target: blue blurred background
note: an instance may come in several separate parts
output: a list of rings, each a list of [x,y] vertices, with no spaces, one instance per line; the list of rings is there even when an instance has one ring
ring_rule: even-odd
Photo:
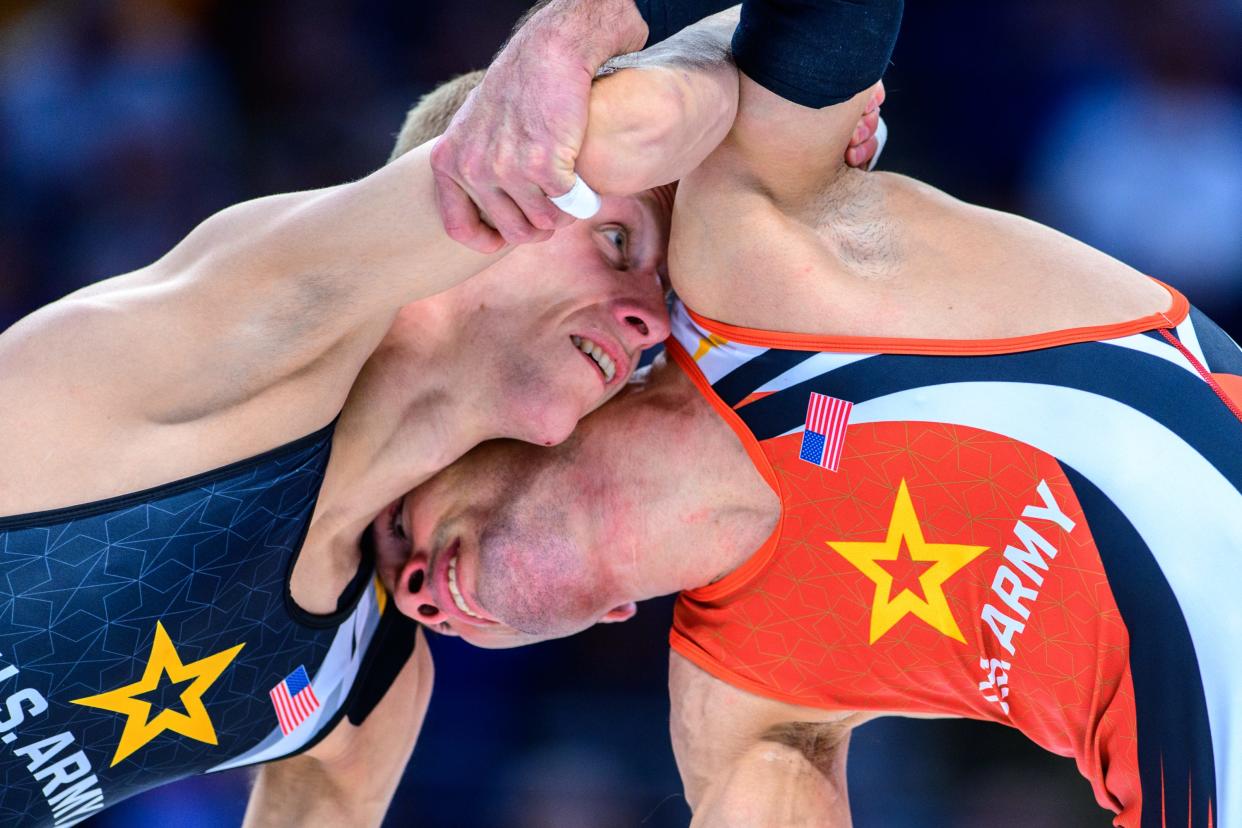
[[[152,262],[206,216],[230,203],[278,191],[319,187],[358,177],[383,163],[407,106],[443,78],[486,64],[526,5],[522,0],[257,0],[76,0],[72,2],[0,2],[0,328],[80,285]],[[912,2],[888,79],[886,117],[894,131],[883,167],[925,179],[965,199],[1026,214],[1077,236],[1178,287],[1238,337],[1242,319],[1242,0],[1013,0]],[[671,604],[653,601],[630,623],[599,628],[574,639],[501,654],[475,651],[453,640],[435,640],[438,682],[427,725],[386,823],[393,826],[586,828],[683,826],[689,821],[666,734],[667,631]],[[1044,755],[1009,730],[979,723],[886,721],[867,725],[854,739],[849,766],[856,826],[1108,826],[1070,760]],[[94,820],[90,825],[236,826],[244,810],[249,779],[240,773],[190,781],[139,797]]]

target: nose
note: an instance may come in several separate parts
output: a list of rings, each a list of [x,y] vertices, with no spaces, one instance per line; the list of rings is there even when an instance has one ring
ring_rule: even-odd
[[[662,298],[641,301],[629,300],[618,301],[613,308],[614,319],[618,322],[625,346],[632,353],[647,349],[663,341],[668,337],[670,329],[668,314]]]
[[[423,555],[415,555],[402,570],[399,581],[396,585],[398,606],[404,614],[413,619],[432,627],[448,620],[448,616],[440,610],[429,588],[429,560]]]

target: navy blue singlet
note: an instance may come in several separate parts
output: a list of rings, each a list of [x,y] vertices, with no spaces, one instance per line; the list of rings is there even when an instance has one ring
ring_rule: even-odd
[[[0,826],[71,825],[132,794],[187,776],[274,760],[308,749],[346,715],[357,724],[373,708],[414,647],[413,623],[402,617],[372,575],[372,562],[366,559],[332,615],[311,615],[293,604],[288,583],[315,507],[331,449],[333,425],[258,457],[156,489],[80,507],[0,519]]]

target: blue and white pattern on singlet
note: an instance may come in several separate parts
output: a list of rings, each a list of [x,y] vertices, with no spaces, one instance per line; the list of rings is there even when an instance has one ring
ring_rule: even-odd
[[[293,604],[287,584],[317,501],[332,442],[331,427],[251,460],[150,491],[71,509],[0,520],[0,826],[69,825],[137,792],[187,776],[273,760],[308,748],[340,719],[383,615],[385,600],[365,564],[335,614],[312,617]],[[301,665],[309,676],[319,707],[289,735],[283,735],[268,691]]]

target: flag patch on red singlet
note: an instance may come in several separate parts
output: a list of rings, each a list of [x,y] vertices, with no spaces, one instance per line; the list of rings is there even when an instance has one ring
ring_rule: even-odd
[[[284,679],[269,692],[283,735],[289,734],[318,709],[320,703],[315,694],[304,665],[299,665],[296,670]]]
[[[817,393],[811,393],[809,401],[799,457],[805,461],[834,472],[838,470],[844,443],[844,439],[853,403]]]

